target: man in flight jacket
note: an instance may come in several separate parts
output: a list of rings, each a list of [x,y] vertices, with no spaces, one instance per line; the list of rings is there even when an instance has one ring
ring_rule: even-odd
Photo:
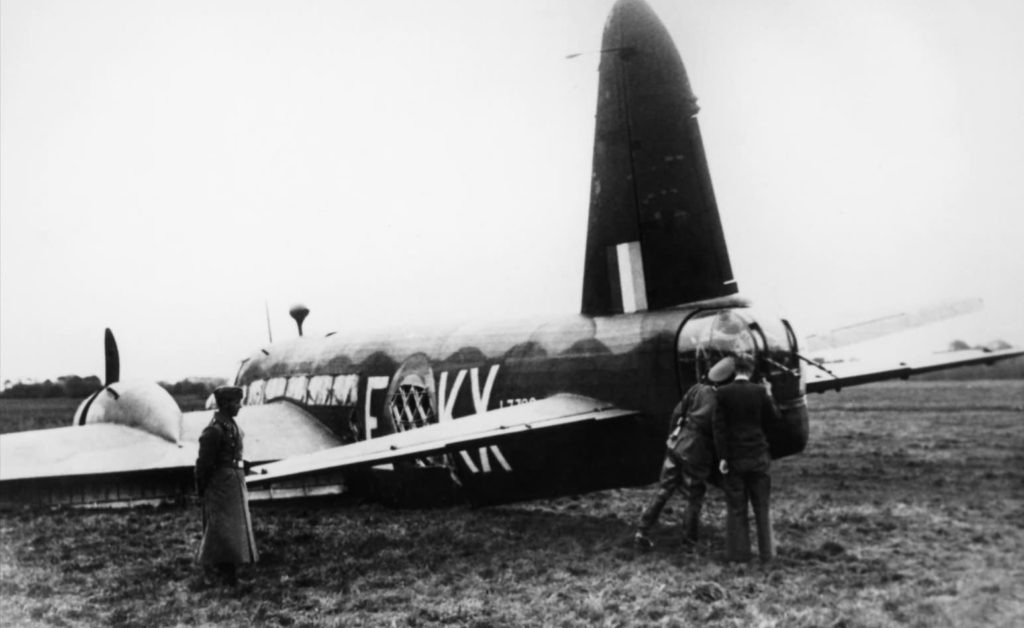
[[[732,378],[733,358],[725,358],[715,364],[701,380],[692,386],[672,411],[671,422],[673,429],[669,436],[657,492],[641,516],[634,542],[638,549],[645,551],[653,547],[653,542],[648,536],[672,493],[679,490],[687,502],[683,515],[684,543],[694,546],[698,540],[699,519],[706,491],[706,483],[714,467],[714,454],[712,446],[712,420],[716,405],[716,386]]]

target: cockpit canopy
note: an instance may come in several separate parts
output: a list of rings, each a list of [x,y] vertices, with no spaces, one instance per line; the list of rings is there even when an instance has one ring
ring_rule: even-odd
[[[728,356],[746,355],[753,359],[756,365],[755,380],[770,379],[783,372],[799,373],[800,368],[795,334],[786,320],[765,316],[758,316],[753,309],[723,309],[697,312],[686,321],[678,337],[677,350],[681,379],[698,382],[718,360]]]

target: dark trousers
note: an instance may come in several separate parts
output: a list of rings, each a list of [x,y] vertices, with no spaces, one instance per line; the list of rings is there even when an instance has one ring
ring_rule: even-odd
[[[752,506],[756,525],[759,555],[762,562],[769,562],[774,557],[774,544],[769,513],[771,479],[767,471],[752,471],[744,472],[730,471],[724,478],[724,490],[727,510],[726,521],[726,562],[747,562],[751,557],[749,534],[748,503]]]
[[[705,468],[696,468],[671,449],[667,452],[663,465],[657,491],[651,502],[643,512],[640,519],[640,530],[645,533],[655,525],[664,507],[674,491],[680,490],[687,502],[683,517],[685,539],[692,542],[698,539],[699,519],[706,491],[705,481],[710,471]]]

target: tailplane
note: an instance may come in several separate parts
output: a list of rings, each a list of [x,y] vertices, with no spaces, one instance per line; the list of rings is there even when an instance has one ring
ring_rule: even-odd
[[[696,117],[698,110],[684,67],[670,35],[653,11],[641,0],[619,0],[606,23],[602,43],[591,196],[581,313],[594,316],[664,308],[737,294],[738,288],[733,276]]]

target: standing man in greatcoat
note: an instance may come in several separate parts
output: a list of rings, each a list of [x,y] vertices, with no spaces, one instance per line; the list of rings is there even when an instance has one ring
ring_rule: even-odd
[[[762,564],[768,564],[774,556],[774,544],[769,512],[771,481],[769,473],[770,455],[766,434],[769,425],[778,418],[778,410],[765,387],[750,380],[754,370],[753,360],[744,354],[735,359],[735,381],[717,389],[717,406],[713,421],[714,445],[718,456],[726,503],[726,562],[747,562],[751,557],[749,534],[748,503],[752,506],[757,532],[758,549]]]
[[[199,453],[195,468],[195,481],[203,512],[203,536],[197,561],[206,569],[213,568],[221,575],[226,583],[233,586],[237,583],[236,565],[255,563],[258,559],[253,533],[245,479],[245,463],[243,459],[243,433],[235,421],[241,406],[243,389],[233,386],[222,386],[213,391],[217,409],[211,421],[201,434],[199,441]]]

